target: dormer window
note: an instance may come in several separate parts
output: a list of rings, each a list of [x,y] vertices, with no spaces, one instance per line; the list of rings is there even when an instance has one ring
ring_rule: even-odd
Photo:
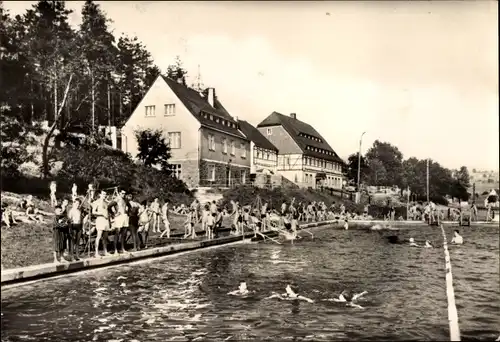
[[[216,118],[215,122],[216,120],[216,123],[219,123],[220,119],[219,121],[219,118]]]
[[[212,120],[213,122],[214,118],[213,115],[210,115],[210,120]]]

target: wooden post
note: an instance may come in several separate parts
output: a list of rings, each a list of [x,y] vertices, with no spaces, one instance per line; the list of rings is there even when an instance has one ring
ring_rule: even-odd
[[[427,159],[427,163],[426,168],[427,172],[426,173],[426,185],[427,199],[427,203],[431,202],[429,200],[429,159]]]
[[[407,188],[407,207],[406,205],[407,211],[406,220],[409,220],[409,204],[410,198],[409,185]]]

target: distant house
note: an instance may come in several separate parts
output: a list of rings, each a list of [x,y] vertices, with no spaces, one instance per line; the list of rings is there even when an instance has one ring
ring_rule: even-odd
[[[135,157],[138,152],[137,142],[135,136],[135,131],[139,129],[162,129],[170,144],[172,156],[169,161],[172,166],[173,175],[184,181],[189,187],[218,185],[223,186],[231,184],[246,183],[250,170],[250,142],[238,129],[238,122],[230,115],[217,98],[214,88],[208,88],[203,92],[199,92],[186,86],[181,83],[163,76],[159,76],[148,91],[121,130],[122,138],[121,149]]]
[[[289,180],[302,187],[310,187],[315,188],[322,186],[341,189],[345,178],[342,172],[343,161],[321,135],[311,125],[299,120],[294,112],[288,116],[274,112],[257,125],[258,130],[279,150],[278,157],[277,172]]]
[[[278,149],[255,127],[246,121],[238,120],[239,128],[241,132],[245,135],[250,142],[250,150],[251,174],[260,173],[269,173],[273,174],[276,172],[278,159]]]

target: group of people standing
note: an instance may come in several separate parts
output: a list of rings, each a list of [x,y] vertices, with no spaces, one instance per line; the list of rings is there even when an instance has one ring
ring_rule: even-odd
[[[107,248],[109,235],[114,233],[114,250],[115,254],[126,252],[126,242],[131,238],[133,242],[133,252],[147,246],[149,231],[161,233],[161,237],[165,236],[170,239],[170,223],[168,218],[169,202],[160,203],[157,197],[150,205],[146,200],[141,203],[134,201],[132,194],[116,188],[110,197],[105,189],[100,191],[96,199],[94,186],[89,185],[86,196],[82,199],[77,193],[77,186],[73,184],[72,193],[72,203],[70,207],[68,199],[64,199],[59,206],[52,185],[51,189],[51,203],[55,208],[55,215],[53,227],[54,255],[54,262],[66,262],[63,255],[66,250],[71,261],[80,259],[80,243],[83,237],[86,248],[90,248],[91,236],[96,235],[94,243],[95,251],[95,256],[99,256],[99,248],[102,241],[104,255],[109,255]],[[161,223],[165,230],[161,231]]]

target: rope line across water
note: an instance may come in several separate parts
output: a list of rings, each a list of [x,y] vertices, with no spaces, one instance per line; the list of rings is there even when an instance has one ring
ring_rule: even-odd
[[[443,239],[443,246],[445,258],[446,282],[446,290],[448,306],[448,315],[450,335],[450,341],[460,341],[460,333],[458,321],[458,315],[455,300],[451,263],[450,257],[447,244],[447,239],[445,231],[443,225],[439,225],[442,231]]]

